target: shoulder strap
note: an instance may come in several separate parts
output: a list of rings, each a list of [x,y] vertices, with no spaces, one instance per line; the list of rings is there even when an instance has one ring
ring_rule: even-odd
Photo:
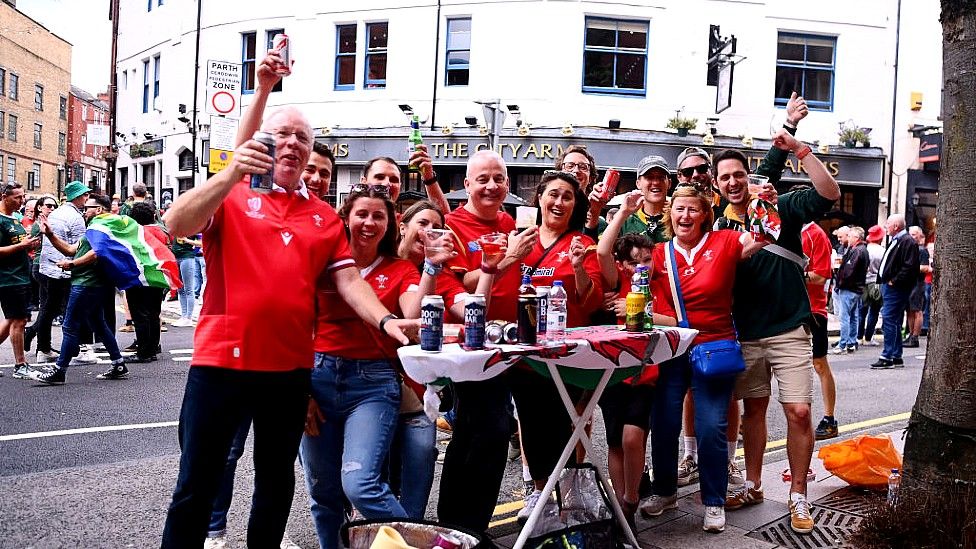
[[[539,267],[544,260],[549,254],[563,238],[565,236],[570,232],[568,231],[559,235],[559,236],[549,247],[544,249],[543,253],[535,263],[533,264],[528,272],[530,276],[534,275],[535,270]]]
[[[665,259],[672,296],[675,307],[679,327],[688,328],[689,326],[682,294],[680,288],[680,281],[678,277],[673,240],[668,242],[667,247],[667,252],[665,255]]]
[[[764,250],[784,258],[793,262],[800,266],[804,271],[809,263],[809,258],[805,256],[801,256],[777,244],[771,243],[762,248]]]

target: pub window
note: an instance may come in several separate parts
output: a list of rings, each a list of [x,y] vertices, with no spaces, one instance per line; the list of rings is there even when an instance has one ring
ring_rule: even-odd
[[[242,66],[243,72],[242,93],[253,93],[255,86],[256,56],[256,32],[246,32],[241,34],[242,38]]]
[[[836,37],[831,37],[786,33],[780,32],[778,36],[774,104],[778,106],[785,106],[794,91],[803,96],[810,108],[820,110],[832,110],[836,53]]]
[[[467,86],[469,82],[470,54],[471,24],[471,18],[447,19],[447,37],[445,65],[446,81],[446,86]]]
[[[598,93],[636,95],[646,95],[647,48],[648,22],[644,21],[618,20],[586,18],[582,91],[586,93]]]
[[[336,25],[336,32],[335,85],[335,90],[350,90],[355,88],[355,72],[357,41],[357,27],[354,23],[349,25]]]
[[[366,57],[366,74],[364,87],[368,89],[386,88],[387,62],[388,22],[379,22],[366,24],[366,38],[367,42]]]
[[[285,29],[275,29],[271,30],[266,30],[266,41],[267,45],[266,52],[272,49],[273,40],[275,35],[280,34],[285,34]],[[273,87],[272,92],[278,92],[282,91],[282,85],[283,79],[279,79],[278,83]]]

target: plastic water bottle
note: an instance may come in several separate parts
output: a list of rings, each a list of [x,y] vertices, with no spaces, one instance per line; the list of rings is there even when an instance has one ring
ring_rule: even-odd
[[[562,281],[554,281],[550,292],[547,313],[547,344],[560,345],[565,343],[565,337],[567,317],[567,294],[563,286]]]
[[[893,468],[888,478],[888,486],[887,503],[889,506],[893,506],[897,503],[899,487],[900,487],[901,477],[899,469]]]

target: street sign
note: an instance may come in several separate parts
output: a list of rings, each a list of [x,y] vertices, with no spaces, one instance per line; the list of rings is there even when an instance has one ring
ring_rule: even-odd
[[[238,128],[238,120],[219,116],[211,116],[210,131],[210,148],[231,151],[235,149],[235,139]]]
[[[217,173],[228,166],[233,156],[233,151],[220,150],[211,148],[210,150],[208,171],[211,173]]]
[[[87,129],[86,140],[87,144],[97,146],[109,146],[109,125],[92,124],[88,124]]]
[[[206,104],[206,112],[213,115],[220,115],[235,118],[240,118],[241,80],[241,64],[221,61],[208,60],[207,65]]]

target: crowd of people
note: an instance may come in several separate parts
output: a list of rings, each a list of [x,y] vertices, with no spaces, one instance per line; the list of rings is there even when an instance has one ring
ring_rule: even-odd
[[[179,421],[180,469],[163,532],[162,547],[223,547],[236,466],[251,428],[254,434],[254,491],[247,534],[248,546],[277,546],[283,538],[294,491],[294,463],[300,457],[320,545],[339,548],[339,530],[352,507],[365,519],[425,518],[437,457],[435,425],[424,412],[422,389],[400,367],[396,350],[417,336],[422,297],[441,295],[449,322],[463,322],[463,299],[472,292],[486,295],[488,320],[516,321],[516,300],[523,275],[538,287],[561,281],[568,295],[567,327],[623,322],[633,273],[641,265],[648,267],[656,325],[689,327],[698,331],[693,344],[738,340],[747,369],[736,377],[703,377],[684,354],[659,365],[657,379],[641,374],[609,389],[600,403],[607,431],[608,467],[616,497],[630,522],[677,507],[677,487],[700,481],[706,532],[724,531],[726,511],[763,503],[762,471],[772,377],[786,422],[790,479],[789,510],[792,530],[808,534],[815,527],[805,489],[815,439],[837,435],[833,380],[827,360],[827,288],[831,285],[842,337],[831,353],[853,352],[862,341],[872,345],[879,306],[884,335],[884,349],[872,369],[901,366],[903,311],[923,311],[928,260],[919,265],[920,245],[896,214],[885,225],[893,244],[883,249],[881,228],[855,228],[839,233],[841,259],[834,270],[830,239],[817,223],[840,197],[839,186],[810,148],[793,136],[808,107],[795,93],[788,105],[786,122],[756,171],[770,180],[759,192],[777,206],[782,229],[775,242],[755,237],[749,228],[750,164],[741,152],[687,148],[677,157],[675,186],[667,160],[649,155],[636,165],[637,189],[626,194],[614,216],[602,217],[608,202],[593,156],[582,146],[569,146],[543,175],[533,196],[540,222],[521,231],[501,206],[511,187],[504,159],[490,150],[471,155],[464,182],[468,201],[450,211],[425,147],[417,147],[406,163],[424,174],[428,198],[397,212],[402,167],[393,157],[372,159],[337,211],[320,199],[329,193],[336,158],[315,141],[308,121],[298,109],[284,106],[264,114],[269,93],[288,68],[273,50],[257,67],[255,95],[240,124],[234,156],[228,168],[176,199],[161,220],[138,186],[135,201],[120,211],[171,240],[185,285],[179,292],[183,325],[197,328]],[[53,369],[24,374],[47,383],[60,383],[88,325],[113,359],[102,379],[123,379],[128,373],[114,334],[114,295],[84,237],[85,219],[114,211],[112,200],[74,182],[66,187],[64,206],[45,196],[35,203],[33,226],[10,221],[23,204],[23,188],[7,184],[0,207],[0,299],[6,318],[0,336],[12,340],[18,365],[25,364],[24,341],[37,340],[38,356],[57,359]],[[496,505],[513,433],[519,432],[529,490],[521,517],[542,504],[540,493],[572,431],[553,383],[517,366],[488,381],[455,383],[452,434],[443,462],[436,517],[442,522],[484,532]],[[159,308],[166,291],[139,287],[125,294],[137,335],[134,360],[153,360],[159,348]],[[40,244],[41,312],[28,328],[31,270],[28,253]],[[809,176],[811,184],[778,194],[776,185],[791,154]],[[815,371],[820,377],[827,416],[814,431],[811,415]],[[60,355],[51,349],[50,325],[67,298]],[[489,232],[509,235],[497,253],[487,254],[473,243]],[[258,194],[248,186],[251,175],[274,173],[272,192]],[[199,271],[207,280],[198,320],[192,320]],[[641,487],[650,432],[653,481],[645,492]],[[439,247],[424,246],[429,228],[451,230]],[[250,136],[259,129],[275,136],[275,155]],[[919,312],[903,345],[915,345],[924,321]],[[745,459],[743,472],[735,461],[740,421]],[[582,403],[589,395],[579,390],[570,396]]]

